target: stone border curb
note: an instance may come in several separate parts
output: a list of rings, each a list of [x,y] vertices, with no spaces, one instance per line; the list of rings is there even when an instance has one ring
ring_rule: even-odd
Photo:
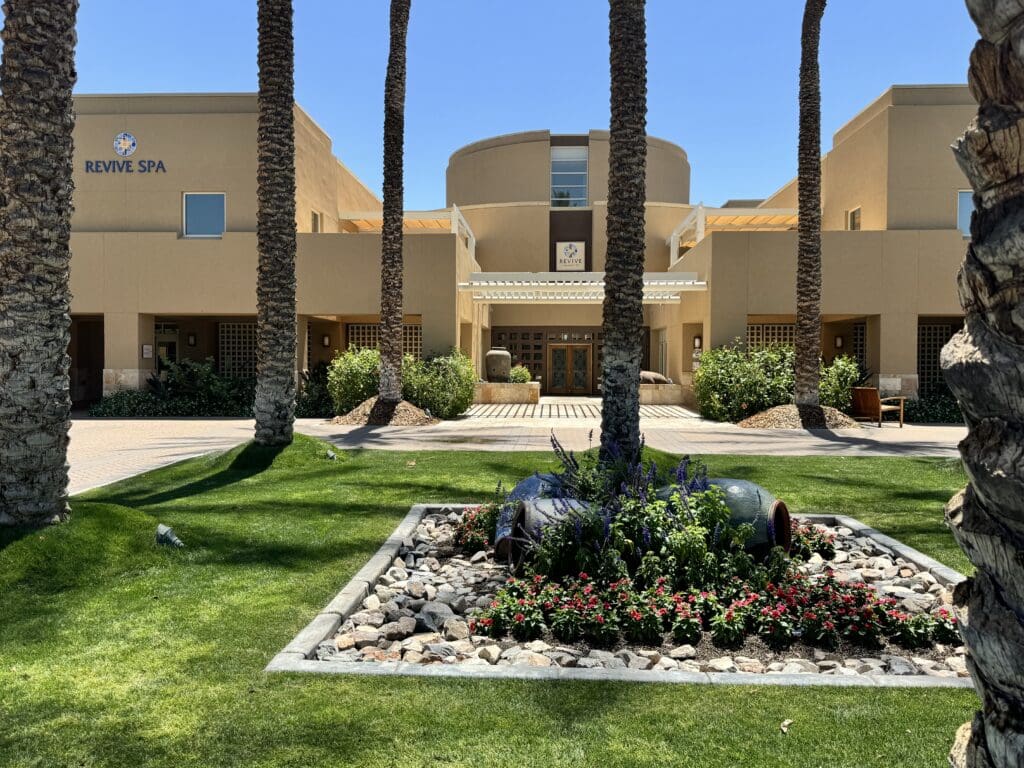
[[[726,685],[769,685],[883,688],[973,688],[972,678],[945,678],[922,675],[873,675],[837,676],[818,674],[758,674],[616,669],[556,667],[498,666],[469,666],[454,664],[412,664],[405,662],[344,662],[313,659],[317,646],[332,636],[346,617],[359,609],[370,588],[391,565],[405,539],[410,537],[428,510],[445,509],[456,511],[477,505],[465,504],[416,504],[380,548],[319,614],[269,662],[264,671],[368,676],[395,675],[414,677],[453,677],[473,679],[543,680]],[[794,516],[800,521],[849,527],[855,534],[865,536],[930,573],[945,586],[956,585],[966,577],[918,551],[850,517],[840,515],[809,514]]]

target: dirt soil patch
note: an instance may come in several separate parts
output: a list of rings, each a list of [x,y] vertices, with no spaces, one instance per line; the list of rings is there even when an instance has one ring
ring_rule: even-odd
[[[441,421],[423,410],[404,400],[397,403],[390,403],[381,401],[375,396],[363,402],[347,414],[334,418],[333,423],[341,425],[362,426],[368,425],[377,426],[391,425],[396,426],[417,426],[432,425]]]
[[[746,428],[775,429],[838,429],[857,428],[861,425],[851,417],[834,408],[826,407],[785,405],[772,408],[749,417],[739,422],[738,426]]]

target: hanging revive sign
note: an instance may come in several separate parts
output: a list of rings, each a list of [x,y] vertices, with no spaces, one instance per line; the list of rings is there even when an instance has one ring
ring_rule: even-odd
[[[131,133],[123,132],[115,136],[113,146],[115,153],[122,159],[102,160],[87,160],[84,164],[85,173],[166,173],[166,169],[162,160],[141,159],[129,159],[135,152],[138,146],[137,140]]]
[[[585,242],[580,242],[557,242],[555,249],[556,258],[555,261],[556,271],[585,271]]]

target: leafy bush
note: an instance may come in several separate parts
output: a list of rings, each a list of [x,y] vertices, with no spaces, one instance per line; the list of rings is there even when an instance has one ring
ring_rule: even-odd
[[[252,415],[255,384],[253,379],[238,379],[220,375],[215,371],[214,363],[212,359],[204,361],[185,360],[168,364],[163,379],[155,374],[147,380],[148,390],[116,392],[105,397],[90,409],[90,415],[104,417],[146,416],[151,417],[227,417]]]
[[[948,389],[944,388],[938,391],[924,394],[918,400],[908,400],[905,404],[905,418],[907,422],[924,424],[933,423],[942,423],[959,424],[963,422],[963,415],[955,398]]]
[[[522,384],[532,382],[532,375],[529,369],[521,365],[512,366],[510,373],[510,382]]]
[[[862,377],[858,362],[851,357],[842,355],[835,358],[831,365],[822,364],[820,370],[819,392],[821,405],[831,407],[846,412],[850,410],[852,403],[852,389]]]
[[[343,353],[338,354],[331,363],[328,370],[327,386],[336,414],[345,414],[366,400],[378,394],[380,355],[377,349],[366,349],[352,348]]]
[[[795,381],[793,348],[784,344],[748,350],[738,342],[734,344],[707,350],[701,358],[701,363],[693,378],[694,390],[701,416],[718,421],[737,421],[773,407],[792,403]],[[829,365],[821,364],[820,393],[822,405],[844,410],[850,409],[852,396],[851,389],[861,378],[859,367],[852,358],[840,356]]]
[[[491,545],[496,529],[500,511],[500,504],[488,504],[478,507],[470,508],[465,511],[460,521],[456,526],[454,538],[455,544],[465,552],[471,553],[486,549]]]
[[[812,555],[816,553],[821,555],[824,560],[832,560],[835,556],[834,535],[825,532],[813,525],[803,524],[791,519],[791,538],[790,557],[809,560]]]
[[[428,410],[432,415],[442,419],[451,419],[465,412],[472,403],[477,376],[472,360],[457,349],[448,354],[422,361],[406,355],[403,365],[403,397],[421,409]]]
[[[328,386],[328,363],[320,362],[309,372],[303,375],[303,384],[297,398],[295,416],[302,418],[331,418],[334,414],[334,408]]]
[[[748,351],[738,343],[704,351],[699,366],[692,379],[700,413],[706,418],[721,421],[737,421],[772,407],[791,402],[795,379],[793,348],[788,346],[772,346]]]
[[[448,355],[422,360],[406,355],[403,360],[403,398],[439,418],[449,419],[464,413],[472,402],[477,376],[471,359],[457,350]],[[328,388],[337,414],[347,413],[364,401],[379,394],[379,378],[380,352],[374,349],[353,349],[340,354],[332,362],[328,372]]]

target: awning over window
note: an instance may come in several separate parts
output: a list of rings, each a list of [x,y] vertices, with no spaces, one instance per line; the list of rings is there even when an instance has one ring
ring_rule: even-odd
[[[459,291],[471,294],[475,302],[498,304],[599,304],[604,301],[604,272],[546,273],[508,272],[470,273],[469,282],[459,283]],[[644,304],[665,304],[678,302],[683,292],[706,291],[707,283],[697,280],[697,273],[644,273]]]

